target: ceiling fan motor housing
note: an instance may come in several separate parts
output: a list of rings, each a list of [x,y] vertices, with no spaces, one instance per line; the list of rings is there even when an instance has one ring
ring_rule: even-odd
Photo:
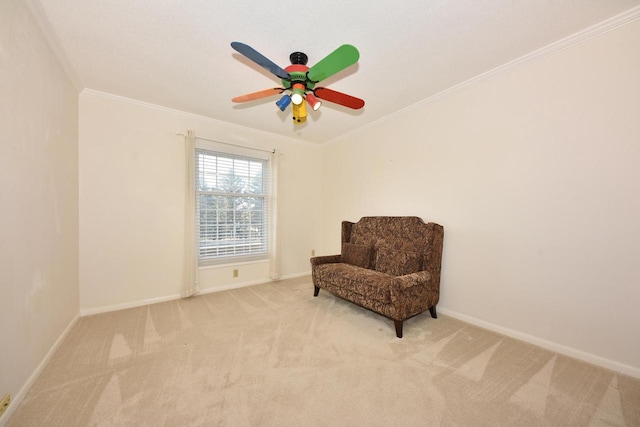
[[[308,59],[307,55],[301,52],[294,52],[290,54],[290,60],[291,64],[299,64],[306,65],[308,61]]]
[[[305,91],[314,89],[315,83],[309,80],[307,76],[307,72],[309,69],[306,65],[300,64],[292,64],[284,69],[290,74],[290,79],[284,80],[283,78],[282,83],[285,88],[289,89],[295,86],[300,85],[304,86]]]

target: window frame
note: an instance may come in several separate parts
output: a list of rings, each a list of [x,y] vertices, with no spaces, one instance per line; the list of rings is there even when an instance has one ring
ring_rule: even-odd
[[[269,202],[270,198],[270,158],[245,152],[233,152],[215,147],[202,146],[198,144],[195,150],[195,187],[197,252],[198,266],[206,266],[261,261],[269,260],[270,253],[270,235],[271,231]],[[205,226],[211,228],[232,227],[230,234],[225,234],[229,239],[234,238],[236,243],[218,247],[218,252],[222,249],[233,252],[226,254],[208,255],[203,252],[203,237],[202,230]],[[235,178],[246,179],[245,189],[251,187],[250,183],[255,177],[251,176],[251,163],[261,163],[261,192],[233,191],[223,191],[219,185],[220,179],[231,179],[236,186]],[[201,214],[203,209],[202,196],[213,196],[215,206],[206,208],[210,213],[215,212],[215,217],[212,222],[205,223]],[[260,210],[239,208],[237,202],[241,199],[259,199],[261,206]],[[260,231],[255,231],[259,237],[259,249],[244,251],[238,249],[243,245],[257,242],[251,226],[259,226]],[[219,223],[221,211],[232,214],[233,222]],[[236,163],[240,164],[247,163],[247,175],[237,174]],[[209,162],[215,159],[216,167],[208,173],[204,165],[207,157]],[[221,199],[226,199],[226,203],[233,199],[233,209],[219,207]],[[218,167],[219,161],[226,162],[227,173],[220,173]],[[202,184],[207,178],[210,182],[215,178],[216,188],[206,187]],[[236,233],[243,228],[249,233],[247,238],[239,237]],[[241,216],[248,214],[249,221],[236,220]],[[256,222],[252,222],[255,212],[261,220]],[[214,248],[209,249],[214,252]]]

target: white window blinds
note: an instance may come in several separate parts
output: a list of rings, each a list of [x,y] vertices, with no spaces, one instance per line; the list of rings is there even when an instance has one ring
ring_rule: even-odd
[[[195,176],[196,180],[196,212],[198,228],[200,264],[226,263],[268,258],[269,238],[269,164],[269,160],[197,148],[195,152],[196,158]]]

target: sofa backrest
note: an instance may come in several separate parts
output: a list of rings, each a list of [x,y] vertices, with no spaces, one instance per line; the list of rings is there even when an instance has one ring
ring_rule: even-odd
[[[342,221],[342,244],[347,243],[366,246],[371,248],[371,268],[397,275],[410,273],[422,270],[427,270],[433,275],[437,276],[439,282],[443,240],[443,227],[433,222],[425,223],[421,218],[410,216],[380,216],[376,217],[363,217],[356,223]]]

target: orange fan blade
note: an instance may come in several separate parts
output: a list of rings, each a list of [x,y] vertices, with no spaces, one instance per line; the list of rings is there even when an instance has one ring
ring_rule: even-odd
[[[246,102],[267,97],[279,94],[285,90],[282,88],[272,88],[248,94],[236,97],[231,100],[237,103]]]

